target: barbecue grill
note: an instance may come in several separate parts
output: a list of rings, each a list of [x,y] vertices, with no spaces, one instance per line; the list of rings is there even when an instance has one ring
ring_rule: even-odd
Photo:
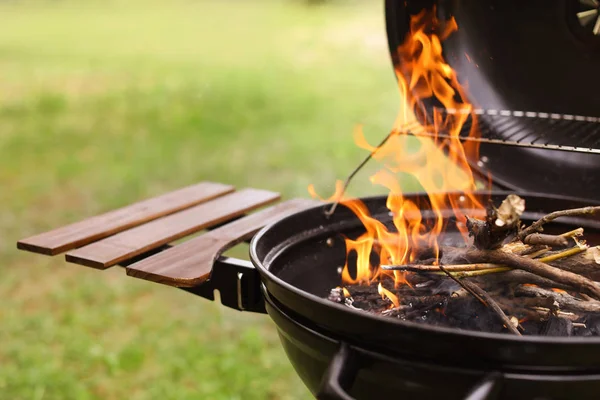
[[[355,237],[364,230],[361,221],[348,209],[341,207],[328,216],[329,206],[295,199],[244,217],[247,212],[277,200],[277,194],[251,189],[235,193],[228,185],[204,183],[165,196],[20,241],[19,248],[49,254],[67,251],[67,261],[102,269],[118,264],[125,266],[128,275],[177,287],[213,301],[217,289],[224,306],[251,312],[267,312],[275,322],[287,356],[308,388],[320,399],[346,399],[391,396],[395,398],[499,399],[539,399],[596,398],[600,390],[600,337],[520,337],[429,326],[371,315],[326,300],[327,293],[340,282],[339,268],[346,259],[343,236]],[[550,211],[599,204],[600,195],[600,118],[600,79],[596,79],[600,66],[595,26],[588,31],[589,18],[577,15],[598,8],[597,1],[516,2],[498,1],[464,2],[435,1],[441,19],[454,15],[460,27],[457,36],[448,39],[444,52],[461,79],[469,79],[470,101],[477,105],[481,129],[481,158],[469,161],[482,176],[492,174],[496,186],[490,197],[497,202],[515,191],[528,202],[522,220],[528,224]],[[396,49],[408,31],[408,17],[435,2],[387,0],[386,23],[392,61],[397,64]],[[600,242],[600,218],[563,218],[548,226],[549,232],[584,227],[589,241]],[[221,256],[224,249],[251,237],[251,263]],[[383,196],[363,199],[373,216],[386,223],[391,219]],[[207,227],[212,230],[175,247],[167,245],[174,240]],[[450,229],[442,237],[446,244],[461,240],[459,233]],[[434,217],[425,202],[420,202],[424,219]],[[406,197],[415,200],[423,195],[413,194]]]

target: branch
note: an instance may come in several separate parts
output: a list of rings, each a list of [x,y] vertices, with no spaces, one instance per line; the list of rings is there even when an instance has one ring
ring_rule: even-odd
[[[560,217],[569,216],[577,216],[592,215],[600,212],[600,206],[590,206],[581,208],[564,210],[554,212],[547,215],[543,217],[539,220],[535,222],[528,227],[520,231],[518,235],[519,239],[523,241],[525,237],[533,233],[541,231],[543,225],[556,219]]]
[[[519,284],[534,284],[541,287],[556,288],[575,291],[576,289],[568,285],[557,283],[552,280],[545,278],[539,276],[523,270],[514,269],[505,272],[485,275],[480,278],[476,276],[473,280],[484,287],[487,285],[501,285],[503,286]]]
[[[596,246],[588,249],[587,250],[571,256],[563,258],[558,261],[555,260],[547,262],[552,266],[581,275],[585,276],[595,281],[600,281],[600,246]]]
[[[595,300],[583,301],[576,298],[566,293],[561,293],[533,286],[519,286],[515,291],[515,295],[538,298],[551,299],[559,303],[559,307],[564,310],[585,313],[600,313],[600,302]]]
[[[472,282],[464,280],[459,280],[446,271],[444,267],[440,265],[439,267],[446,275],[457,283],[476,298],[476,299],[496,313],[506,328],[514,334],[521,336],[521,334],[513,324],[504,312],[491,296],[484,290]]]
[[[519,218],[525,208],[525,203],[523,199],[516,195],[512,194],[507,196],[497,209],[490,202],[486,210],[486,217],[484,221],[473,218],[467,217],[466,225],[470,235],[474,238],[473,242],[476,247],[480,249],[492,249],[499,248],[508,237],[517,232],[520,222]]]
[[[600,279],[600,246],[589,248],[585,245],[580,245],[575,247],[551,254],[547,256],[535,259],[536,261],[549,264],[554,267],[587,277],[595,281]],[[442,255],[442,261],[446,270],[450,272],[456,277],[462,278],[506,272],[513,269],[505,265],[490,263],[452,264],[447,264],[455,259],[462,259],[465,249],[445,247],[446,255]],[[384,270],[389,270],[406,271],[418,273],[425,273],[440,274],[440,269],[438,265],[425,264],[382,265],[379,267]],[[510,253],[503,250],[508,246],[504,246],[502,251],[523,258],[530,258],[534,254],[522,255]]]
[[[400,271],[404,271],[420,273],[433,272],[438,272],[442,270],[439,265],[411,264],[406,264],[402,265],[380,265],[380,268],[384,270]],[[469,271],[477,271],[503,267],[501,265],[485,263],[483,264],[466,264],[444,265],[445,270],[451,273]]]
[[[560,283],[570,286],[580,292],[586,293],[595,299],[600,300],[600,287],[593,281],[580,275],[551,266],[537,260],[518,256],[504,252],[500,250],[482,250],[470,248],[464,251],[463,257],[471,263],[486,263],[501,264],[526,271],[551,280]]]
[[[332,216],[346,191],[350,183],[353,178],[372,158],[386,143],[391,137],[395,133],[392,131],[388,133],[376,148],[351,172],[344,182],[342,190],[339,197],[334,201],[329,210],[325,210],[325,216],[328,218]]]
[[[523,239],[523,243],[530,245],[546,245],[552,247],[566,247],[569,243],[568,238],[558,235],[552,235],[537,233],[533,233],[528,235]]]

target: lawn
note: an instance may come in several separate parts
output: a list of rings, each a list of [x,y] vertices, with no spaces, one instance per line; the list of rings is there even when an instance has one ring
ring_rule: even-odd
[[[280,349],[275,327],[266,316],[237,312],[164,286],[129,278],[118,267],[102,272],[66,264],[62,257],[50,258],[15,251],[15,241],[20,238],[198,181],[209,180],[280,191],[285,198],[308,197],[306,186],[313,182],[324,195],[329,194],[336,178],[342,178],[365,154],[352,143],[354,125],[363,123],[368,138],[379,141],[392,124],[397,106],[396,88],[386,48],[382,2],[339,1],[321,6],[308,6],[302,1],[86,1],[13,1],[0,3],[0,277],[0,399],[298,399],[310,397]],[[363,178],[353,189],[362,195],[373,191]]]

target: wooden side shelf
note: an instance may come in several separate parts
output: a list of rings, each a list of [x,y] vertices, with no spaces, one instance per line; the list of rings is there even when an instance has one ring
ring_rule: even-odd
[[[155,255],[133,264],[127,267],[127,275],[179,287],[192,287],[203,283],[209,276],[214,262],[224,251],[241,242],[250,239],[260,228],[301,209],[307,208],[312,204],[307,200],[296,199],[284,202],[225,225]]]
[[[301,199],[290,200],[248,215],[248,213],[278,201],[280,197],[279,193],[249,188],[236,191],[232,186],[218,183],[203,182],[90,218],[18,241],[18,249],[49,255],[66,252],[66,261],[104,270],[116,264],[127,264],[127,275],[178,287],[193,287],[202,283],[209,277],[215,260],[226,250],[236,244],[249,239],[262,227],[288,215],[318,204],[316,201]],[[167,244],[203,230],[213,228],[208,232],[162,251]]]
[[[55,255],[74,248],[87,244],[127,229],[218,197],[234,191],[234,187],[217,183],[203,182],[198,184],[143,201],[62,227],[18,241],[17,245],[19,249],[50,255]]]

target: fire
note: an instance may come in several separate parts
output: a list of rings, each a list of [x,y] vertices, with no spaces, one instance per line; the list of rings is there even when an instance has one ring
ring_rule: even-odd
[[[475,195],[476,183],[467,159],[478,159],[478,142],[461,142],[459,136],[463,126],[471,115],[473,120],[470,136],[478,135],[475,116],[454,71],[445,61],[442,54],[442,41],[458,28],[454,19],[443,23],[436,18],[435,9],[423,11],[411,18],[411,31],[397,51],[399,61],[395,70],[401,101],[400,107],[388,141],[378,148],[369,144],[359,127],[354,134],[358,146],[373,153],[373,158],[382,164],[382,168],[370,178],[372,183],[386,188],[389,192],[386,204],[391,213],[395,230],[388,230],[384,224],[370,215],[366,206],[359,200],[342,196],[342,182],[336,182],[336,192],[328,201],[338,200],[356,214],[364,225],[366,232],[356,239],[346,239],[347,261],[342,273],[342,281],[347,284],[368,284],[388,276],[394,279],[396,286],[407,282],[404,273],[397,271],[389,272],[378,269],[379,263],[400,264],[413,261],[419,248],[431,248],[439,256],[438,237],[443,231],[448,217],[456,216],[459,231],[467,238],[466,219],[462,209],[485,210],[480,200]],[[427,199],[417,202],[404,198],[400,174],[411,176],[418,181],[427,194]],[[356,256],[356,274],[351,273],[348,258]],[[420,211],[425,205],[431,209],[433,217],[424,218]],[[427,112],[425,104],[434,101],[439,105],[433,112]],[[310,185],[309,192],[317,198],[314,188]],[[391,298],[380,284],[380,292]],[[378,255],[378,260],[373,259],[373,254]],[[443,138],[437,135],[444,132]]]
[[[400,304],[399,305],[399,300],[397,296],[390,291],[384,288],[380,281],[378,285],[378,292],[382,297],[382,299],[389,299],[393,304],[393,308],[398,308]]]
[[[350,298],[351,296],[351,295],[347,288],[344,287],[342,288],[343,292],[345,298]]]

